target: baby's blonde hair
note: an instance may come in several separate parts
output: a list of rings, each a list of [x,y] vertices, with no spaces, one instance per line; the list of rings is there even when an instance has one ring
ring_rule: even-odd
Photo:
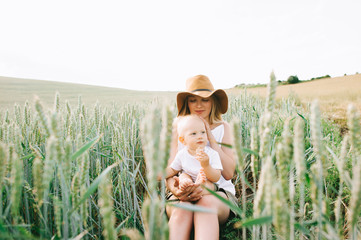
[[[198,116],[194,115],[184,115],[186,116],[181,116],[177,117],[176,121],[177,127],[178,138],[179,137],[184,136],[184,132],[186,128],[188,125],[190,119],[194,119],[202,122],[203,124],[203,122]]]

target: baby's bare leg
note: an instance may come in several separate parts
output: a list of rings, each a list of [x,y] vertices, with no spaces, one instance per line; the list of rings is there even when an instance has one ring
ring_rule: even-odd
[[[207,179],[206,175],[203,168],[201,168],[196,180],[195,183],[198,184],[202,185],[211,190],[214,191],[215,189],[214,183],[208,180]],[[204,187],[202,194],[203,192],[203,195],[210,194]]]
[[[179,177],[179,187],[182,191],[187,190],[185,189],[193,184],[193,182],[191,178],[188,174],[184,173],[181,173]]]
[[[200,184],[200,185],[204,184],[207,180],[207,178],[203,168],[201,168],[198,174],[196,179],[195,184]]]
[[[214,183],[208,180],[206,182],[202,184],[203,186],[213,191],[215,191],[215,187]],[[211,194],[210,193],[207,189],[203,188],[202,194],[205,195]]]

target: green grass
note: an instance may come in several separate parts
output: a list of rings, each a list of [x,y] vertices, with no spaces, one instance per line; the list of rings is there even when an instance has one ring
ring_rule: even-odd
[[[164,93],[163,97],[174,100],[165,103],[153,91],[149,93],[85,86],[81,89],[78,85],[37,81],[14,81],[4,85],[9,93],[1,100],[0,111],[0,211],[0,237],[33,238],[53,239],[74,238],[84,233],[84,239],[98,239],[110,232],[151,236],[155,239],[166,239],[166,220],[159,210],[163,209],[164,199],[159,193],[157,177],[168,157],[166,152],[172,120],[175,116],[174,103],[175,93]],[[359,118],[354,113],[350,132],[351,136],[342,156],[342,137],[337,125],[317,115],[317,111],[302,108],[294,98],[288,98],[266,106],[264,99],[243,92],[236,95],[229,95],[230,105],[224,119],[239,126],[234,134],[241,143],[232,147],[237,150],[238,168],[233,181],[236,186],[239,208],[245,214],[229,221],[221,231],[221,239],[251,239],[256,236],[266,239],[288,239],[290,232],[297,239],[303,234],[309,239],[333,237],[337,239],[352,238],[356,240],[360,233],[359,197],[357,176],[361,151]],[[288,132],[293,139],[297,117],[304,123],[304,161],[306,168],[303,184],[297,180],[288,182],[294,189],[294,197],[287,195],[287,180],[296,179],[295,163],[291,157],[295,148],[284,133]],[[334,210],[338,196],[341,200],[339,222],[335,223],[336,215]],[[251,145],[251,129],[256,129],[255,141],[259,144],[253,149]],[[17,97],[26,97],[34,93],[40,96],[40,102],[30,98],[20,101]],[[356,217],[351,224],[348,220],[349,209],[353,207]],[[255,157],[255,163],[260,169],[255,173],[251,167],[251,156]],[[344,171],[341,176],[337,163],[343,158]],[[270,93],[266,101],[271,103],[275,95]],[[300,207],[299,200],[305,198],[305,208]],[[320,167],[319,163],[326,159],[328,164]],[[100,91],[97,105],[94,95]],[[53,95],[56,91],[60,92],[59,99]],[[303,220],[301,215],[305,209],[306,214]],[[164,105],[169,107],[165,114]],[[103,192],[99,194],[98,184]],[[286,219],[281,216],[295,216]],[[245,177],[249,183],[242,182]]]

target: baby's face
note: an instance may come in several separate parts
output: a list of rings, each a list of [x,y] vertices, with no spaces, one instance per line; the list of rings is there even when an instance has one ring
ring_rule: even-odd
[[[206,146],[207,142],[207,136],[205,126],[202,120],[200,119],[189,119],[186,126],[184,130],[184,142],[187,147],[192,150],[196,150],[199,147],[203,149]]]

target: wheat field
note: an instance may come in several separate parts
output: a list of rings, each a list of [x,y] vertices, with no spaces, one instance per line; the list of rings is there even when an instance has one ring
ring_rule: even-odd
[[[162,174],[168,157],[172,121],[175,116],[175,103],[162,101],[158,99],[109,105],[103,106],[100,101],[89,104],[80,96],[75,103],[63,98],[62,93],[56,93],[51,104],[44,105],[41,98],[30,99],[11,108],[1,107],[0,114],[0,196],[2,200],[0,207],[0,239],[7,239],[168,239],[167,221],[164,211],[165,204],[174,204],[165,200],[163,181],[157,182],[157,176]],[[360,113],[355,106],[348,106],[347,121],[348,132],[341,136],[339,126],[323,117],[319,102],[315,101],[306,107],[293,97],[276,101],[277,83],[272,73],[266,97],[261,98],[244,91],[230,94],[230,107],[224,119],[231,123],[234,135],[234,141],[231,147],[237,160],[237,171],[233,179],[237,189],[238,207],[233,208],[238,215],[221,228],[220,239],[361,239],[361,233],[361,138]],[[205,211],[192,207],[187,207],[191,211]]]

